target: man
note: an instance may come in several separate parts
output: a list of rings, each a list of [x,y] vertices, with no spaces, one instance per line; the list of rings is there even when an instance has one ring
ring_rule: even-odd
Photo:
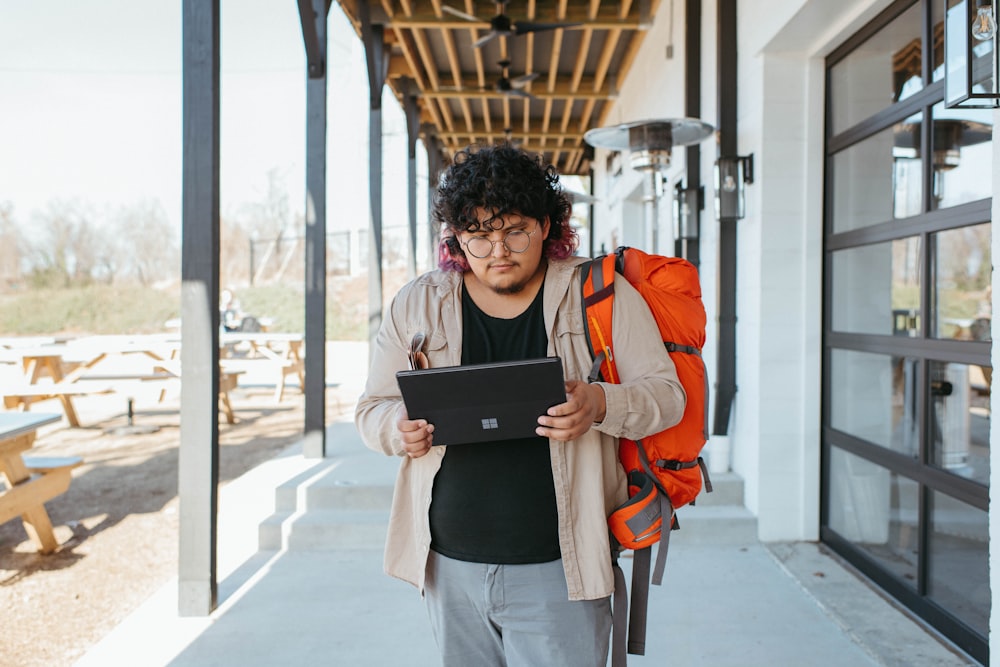
[[[356,411],[356,423],[368,447],[401,458],[384,552],[386,573],[414,584],[424,593],[433,632],[446,666],[605,666],[611,625],[610,596],[614,589],[607,516],[628,497],[624,477],[617,459],[617,437],[640,438],[679,422],[686,398],[647,306],[627,281],[616,275],[615,340],[621,384],[585,383],[592,361],[582,314],[579,266],[585,260],[572,257],[578,239],[569,224],[571,207],[553,168],[508,145],[460,152],[444,176],[434,204],[435,221],[443,226],[439,269],[417,278],[397,293],[376,338],[369,377]],[[434,424],[408,419],[394,375],[406,367],[410,342],[418,332],[426,335],[419,358],[432,367],[559,356],[564,366],[567,400],[538,418],[537,438],[490,443],[431,446]]]

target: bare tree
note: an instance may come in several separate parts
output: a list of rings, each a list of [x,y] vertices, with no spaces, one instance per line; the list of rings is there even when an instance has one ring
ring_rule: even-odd
[[[224,216],[221,221],[220,246],[220,281],[223,286],[245,285],[250,283],[250,235],[244,227],[237,221]]]
[[[111,259],[116,268],[116,280],[134,280],[145,287],[160,282],[174,282],[179,279],[180,271],[179,230],[171,224],[161,203],[157,200],[142,200],[118,209],[111,226],[114,236],[115,257]]]
[[[231,280],[253,282],[258,278],[268,281],[303,276],[303,251],[304,216],[293,214],[284,177],[277,168],[271,168],[267,175],[267,189],[260,200],[244,204],[229,220],[230,224],[223,224],[223,270],[230,269]],[[238,260],[235,255],[243,255]],[[227,257],[231,252],[235,256]]]
[[[32,280],[38,285],[51,286],[69,286],[73,284],[88,284],[98,275],[97,267],[106,261],[104,257],[109,251],[105,233],[96,225],[94,215],[89,206],[78,201],[52,200],[45,211],[33,216],[33,226],[36,232],[26,244],[30,254]]]
[[[238,217],[240,225],[250,233],[263,240],[277,239],[296,234],[299,230],[294,229],[288,193],[284,178],[277,168],[271,168],[267,174],[267,190],[259,201],[247,203],[241,208]]]
[[[0,203],[0,288],[17,285],[20,281],[22,276],[23,242],[20,232],[14,218],[12,202]]]

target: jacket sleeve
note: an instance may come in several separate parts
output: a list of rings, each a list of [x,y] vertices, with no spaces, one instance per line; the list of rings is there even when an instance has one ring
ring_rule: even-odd
[[[605,419],[594,428],[610,435],[632,439],[639,439],[673,426],[681,420],[686,403],[686,394],[678,379],[675,366],[664,346],[654,318],[643,298],[623,276],[615,275],[615,304],[612,324],[616,366],[621,384],[600,383],[605,392],[607,406]]]
[[[355,412],[355,423],[365,445],[371,449],[389,455],[403,456],[402,442],[396,423],[403,403],[395,376],[396,371],[408,369],[406,336],[400,325],[402,319],[401,306],[405,301],[405,288],[393,300],[381,324],[372,349],[370,369],[364,390],[359,399]]]

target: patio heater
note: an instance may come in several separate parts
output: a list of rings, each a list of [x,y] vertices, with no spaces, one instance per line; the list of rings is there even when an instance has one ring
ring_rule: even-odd
[[[713,133],[713,127],[701,120],[688,118],[637,121],[606,128],[598,128],[587,131],[583,137],[586,142],[595,147],[623,152],[628,151],[630,164],[633,169],[643,174],[643,207],[650,252],[659,253],[658,210],[659,199],[662,194],[662,176],[669,167],[672,147],[698,143]]]

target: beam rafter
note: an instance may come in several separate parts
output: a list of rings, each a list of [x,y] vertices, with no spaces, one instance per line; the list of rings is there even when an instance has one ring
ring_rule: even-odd
[[[421,121],[435,127],[434,135],[446,157],[469,143],[489,143],[508,137],[544,153],[564,173],[588,174],[592,154],[581,141],[585,131],[608,123],[621,83],[627,76],[661,0],[526,0],[502,4],[501,9],[512,22],[573,23],[577,25],[495,38],[474,49],[470,45],[490,32],[489,20],[496,14],[496,5],[482,0],[340,0],[338,4],[360,35],[359,12],[366,3],[371,22],[381,26],[388,56],[388,84],[399,101],[415,101]],[[495,90],[500,74],[497,62],[511,60],[509,79],[516,81],[521,74],[538,74],[537,78],[516,87],[528,97]],[[449,7],[479,19],[471,22],[445,10]]]

